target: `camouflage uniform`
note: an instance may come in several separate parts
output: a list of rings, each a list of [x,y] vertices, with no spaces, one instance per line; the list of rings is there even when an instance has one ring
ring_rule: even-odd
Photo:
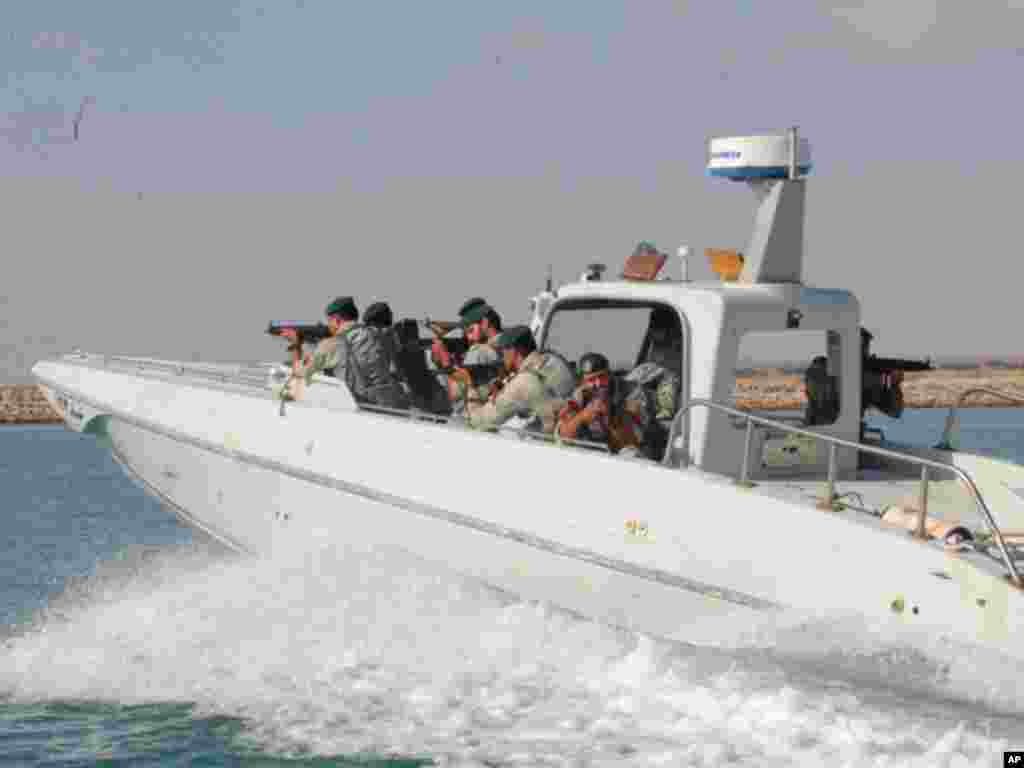
[[[527,356],[514,376],[502,389],[494,399],[479,407],[470,409],[468,420],[471,426],[478,429],[494,429],[516,416],[530,419],[529,428],[538,428],[549,434],[553,430],[558,410],[574,388],[574,375],[567,363],[559,356],[550,352],[534,351]]]
[[[641,450],[645,456],[659,461],[664,454],[668,433],[665,423],[674,417],[679,407],[678,398],[679,374],[673,369],[667,369],[657,363],[649,362],[636,367],[626,378],[626,382],[633,387],[626,399],[626,408],[641,418],[642,443]]]
[[[620,394],[609,400],[609,413],[591,419],[588,423],[579,425],[574,439],[606,444],[614,454],[627,447],[638,448],[642,442],[644,432],[651,422],[653,411],[650,401],[642,387],[634,386],[625,398]],[[558,421],[575,418],[585,408],[589,397],[597,396],[588,387],[580,386],[573,392],[572,396],[558,414]]]
[[[490,394],[491,382],[475,386],[467,386],[463,381],[454,379],[456,395],[451,404],[453,414],[461,416],[466,415],[470,407],[476,407],[486,403]],[[496,365],[502,363],[502,355],[488,342],[476,343],[466,351],[463,362],[463,366],[490,365]]]
[[[647,362],[638,366],[626,377],[626,381],[650,392],[653,396],[653,419],[672,419],[678,409],[677,396],[679,381],[679,375],[672,370],[654,362]]]
[[[307,364],[295,366],[290,376],[272,391],[283,400],[295,400],[301,398],[304,387],[310,385],[314,375],[319,374],[333,376],[338,362],[336,337],[325,337],[319,341]]]
[[[296,373],[303,377],[307,386],[311,381],[313,375],[319,373],[334,376],[336,367],[338,363],[337,347],[338,343],[337,337],[331,336],[320,340],[315,349],[308,364],[299,368]]]

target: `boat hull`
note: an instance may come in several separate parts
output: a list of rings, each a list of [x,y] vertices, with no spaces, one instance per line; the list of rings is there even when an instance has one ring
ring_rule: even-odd
[[[37,364],[35,373],[51,395],[92,411],[89,423],[142,485],[190,522],[237,549],[262,556],[356,543],[397,548],[526,598],[541,599],[586,616],[658,636],[698,643],[714,643],[770,625],[860,615],[891,625],[986,644],[1020,657],[1013,640],[1024,625],[1021,594],[993,571],[848,514],[829,514],[738,488],[727,479],[551,445],[359,410],[345,397],[329,405],[278,404],[264,388],[215,384],[185,375],[156,375],[60,361]]]
[[[505,528],[502,532],[480,520],[461,520],[455,515],[406,499],[390,499],[381,492],[233,456],[111,418],[104,436],[116,458],[146,491],[175,511],[181,519],[237,551],[273,557],[320,546],[370,545],[398,550],[434,562],[523,598],[547,601],[588,617],[661,636],[712,642],[715,636],[694,637],[694,618],[719,619],[732,626],[747,628],[773,606],[752,596],[727,595],[732,599],[723,601],[721,589],[689,582],[684,589],[672,575]]]

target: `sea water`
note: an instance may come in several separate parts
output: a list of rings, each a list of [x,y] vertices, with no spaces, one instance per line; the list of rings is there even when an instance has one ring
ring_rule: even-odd
[[[355,539],[345,548],[272,561],[237,557],[188,529],[135,487],[94,440],[50,426],[0,430],[0,763],[7,765],[204,765],[727,766],[999,766],[1005,749],[1024,749],[1023,669],[997,654],[966,646],[931,656],[907,646],[884,644],[859,626],[804,627],[768,646],[710,649],[660,641],[561,613],[541,603],[521,602],[399,553],[373,550]],[[1024,463],[1024,409],[970,409],[961,418],[961,445]],[[888,438],[930,444],[938,441],[945,411],[909,411],[900,422],[878,419]]]

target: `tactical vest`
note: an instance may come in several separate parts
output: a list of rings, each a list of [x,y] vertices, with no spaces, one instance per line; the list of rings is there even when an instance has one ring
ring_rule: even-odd
[[[338,335],[339,343],[338,368],[342,369],[343,378],[357,400],[392,408],[405,409],[409,407],[408,398],[393,372],[391,356],[374,329],[358,323],[350,326]]]

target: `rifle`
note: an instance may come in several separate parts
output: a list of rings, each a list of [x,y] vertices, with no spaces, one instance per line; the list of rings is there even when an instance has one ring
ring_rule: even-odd
[[[462,322],[431,320],[428,316],[423,323],[431,330],[433,337],[442,342],[448,350],[451,355],[458,359],[462,358],[468,349],[468,340],[463,337],[448,338],[447,335],[453,331],[462,328]],[[420,345],[425,349],[429,349],[433,340],[423,339]]]
[[[883,358],[872,354],[864,358],[862,365],[862,370],[874,373],[879,373],[887,371],[919,372],[933,370],[933,366],[929,360],[921,361],[917,360],[894,358]]]
[[[297,336],[297,340],[300,344],[305,341],[316,342],[331,335],[330,331],[324,323],[309,324],[275,321],[271,321],[268,326],[266,333],[275,336],[281,336],[283,331],[290,329],[294,330]]]
[[[934,369],[929,360],[922,361],[897,358],[882,358],[870,352],[870,345],[875,336],[862,327],[861,334],[862,372],[878,374],[900,372],[916,372]]]
[[[424,319],[424,323],[432,332],[434,336],[441,338],[453,331],[462,327],[462,322],[450,321],[432,320],[428,317]]]
[[[892,418],[898,418],[902,415],[904,398],[901,386],[904,372],[911,371],[915,372],[933,370],[930,361],[919,361],[895,358],[882,358],[872,355],[864,355],[862,362],[862,414],[869,407],[873,407]]]
[[[487,385],[504,377],[505,372],[504,363],[498,363],[486,363],[462,366],[450,369],[449,374],[459,370],[466,371],[469,377],[470,383],[475,387]]]
[[[469,397],[468,392],[472,390],[487,387],[488,391],[486,397],[487,401],[493,399],[505,384],[508,375],[503,364],[499,363],[491,364],[477,364],[468,366],[452,367],[444,370],[450,381],[458,382],[466,389],[466,400],[475,399]]]

